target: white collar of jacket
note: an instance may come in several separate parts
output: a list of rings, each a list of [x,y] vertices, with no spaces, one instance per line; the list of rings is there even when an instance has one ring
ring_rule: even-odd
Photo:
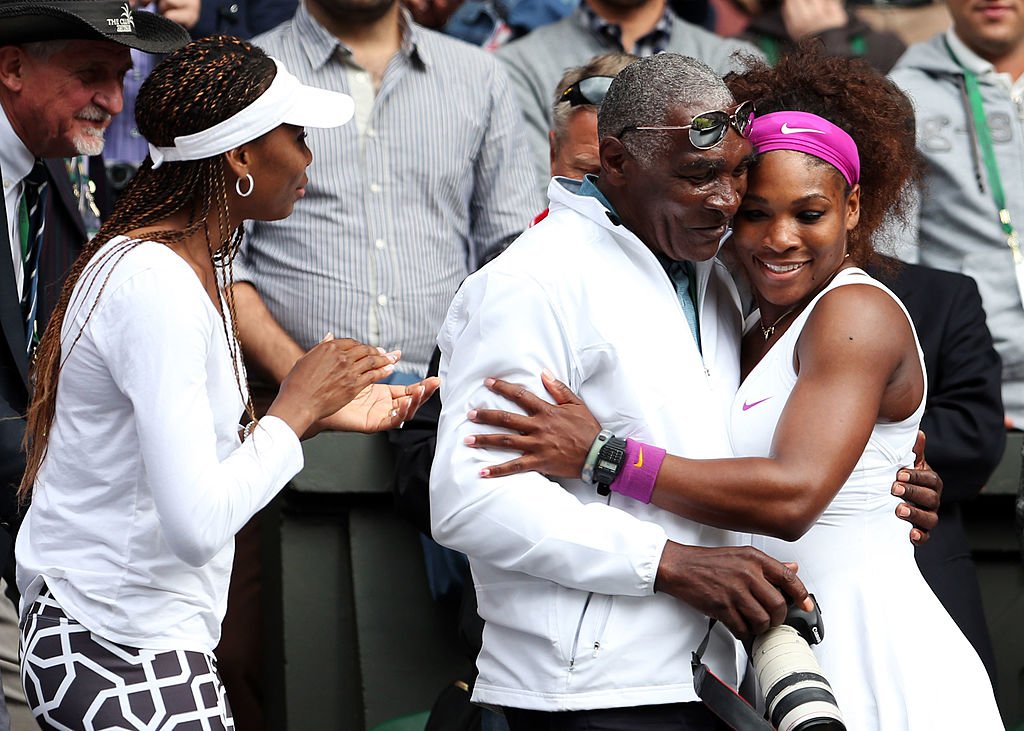
[[[591,196],[582,196],[577,193],[581,185],[581,181],[563,177],[553,177],[549,184],[548,192],[549,202],[549,214],[554,213],[560,208],[570,208],[611,233],[632,247],[636,247],[647,253],[651,260],[659,269],[664,269],[654,253],[631,231],[619,222],[617,216],[606,208],[599,200]],[[716,257],[707,261],[694,263],[698,290],[697,295],[697,304],[699,313],[710,272],[716,267],[721,267],[726,280],[733,284],[729,289],[737,308],[744,311],[740,296],[734,284],[732,276],[723,262]],[[723,238],[722,243],[732,234],[730,229]]]
[[[671,293],[672,300],[678,300],[675,287],[661,262],[647,245],[617,219],[598,199],[588,195],[577,195],[581,181],[556,177],[549,183],[549,218],[556,218],[567,209],[579,214],[611,235],[653,282],[663,282],[666,293]],[[717,256],[709,260],[694,263],[695,270],[697,315],[700,325],[702,357],[710,364],[718,361],[719,338],[731,339],[733,327],[739,332],[743,316],[734,326],[723,313],[722,307],[726,307],[740,314],[744,309],[734,279],[725,264]],[[712,278],[717,279],[715,305],[709,308],[708,295]]]

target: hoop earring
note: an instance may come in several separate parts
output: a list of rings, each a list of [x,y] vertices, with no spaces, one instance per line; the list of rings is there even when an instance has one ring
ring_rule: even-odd
[[[247,173],[243,179],[248,181],[248,189],[246,192],[242,192],[241,185],[243,178],[239,177],[236,181],[235,186],[236,193],[241,197],[249,197],[252,193],[254,189],[254,180],[251,174]]]

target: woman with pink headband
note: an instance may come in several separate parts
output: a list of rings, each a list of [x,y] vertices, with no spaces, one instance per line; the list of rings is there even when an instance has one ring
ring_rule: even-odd
[[[528,468],[553,476],[578,476],[596,465],[614,494],[608,500],[639,499],[707,525],[753,533],[752,544],[780,560],[797,562],[800,577],[819,602],[825,621],[825,640],[814,648],[848,730],[1003,729],[988,676],[977,654],[923,580],[901,523],[891,514],[901,502],[891,494],[893,474],[910,463],[925,403],[926,375],[914,328],[902,302],[861,268],[874,259],[873,238],[885,220],[903,215],[902,192],[916,170],[910,104],[897,88],[861,62],[827,57],[806,47],[772,68],[756,63],[729,83],[737,99],[758,101],[750,137],[758,156],[728,246],[753,289],[757,306],[747,319],[742,345],[742,381],[730,411],[730,432],[736,459],[696,460],[670,456],[655,446],[599,434],[589,454],[563,454],[575,438],[546,449],[524,436],[478,435],[473,445],[520,449],[525,457],[488,469],[491,478]],[[577,437],[596,434],[601,427],[562,383],[544,379],[565,417],[558,425]],[[522,430],[528,418],[478,410],[474,421]],[[516,387],[497,380],[492,387],[534,415],[536,405]],[[772,726],[795,728],[782,705],[769,703]],[[909,610],[914,616],[914,631],[907,632],[896,619]]]

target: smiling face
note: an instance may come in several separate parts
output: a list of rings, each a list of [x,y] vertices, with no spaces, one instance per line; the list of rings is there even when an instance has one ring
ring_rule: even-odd
[[[755,290],[766,321],[771,321],[781,313],[810,299],[850,260],[845,258],[847,233],[855,227],[859,219],[860,188],[856,186],[847,194],[846,183],[835,168],[802,152],[779,150],[766,153],[751,172],[748,191],[734,220],[732,244]]]
[[[123,78],[132,65],[129,48],[112,41],[65,41],[58,51],[48,56],[37,56],[20,47],[10,46],[0,48],[0,67],[5,105],[17,133],[32,153],[39,157],[50,157],[100,154],[104,148],[103,134],[113,116],[123,110]]]
[[[1024,8],[1021,0],[946,0],[957,36],[970,48],[987,60],[995,62],[1006,56],[1019,50],[1024,43]]]
[[[303,128],[288,124],[283,124],[245,146],[249,173],[253,179],[253,193],[248,197],[236,199],[243,219],[268,221],[283,219],[289,215],[298,199],[304,196],[308,181],[306,170],[312,160],[312,154],[306,143],[306,134]],[[247,189],[247,181],[239,184],[243,192]],[[233,187],[233,181],[229,178],[229,186]]]
[[[701,261],[709,259],[717,253],[720,241],[738,208],[747,185],[747,173],[752,157],[752,145],[730,126],[723,142],[707,150],[699,150],[691,146],[687,131],[626,131],[623,135],[630,145],[644,145],[644,135],[660,134],[669,136],[670,143],[665,154],[655,154],[648,162],[635,158],[621,141],[607,140],[624,148],[620,184],[614,204],[624,223],[653,251],[675,261]],[[707,110],[706,104],[698,108],[677,107],[666,117],[665,126],[685,125],[697,114]]]

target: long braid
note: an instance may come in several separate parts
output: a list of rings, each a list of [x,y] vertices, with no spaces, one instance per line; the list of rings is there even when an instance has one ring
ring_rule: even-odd
[[[230,293],[231,260],[241,240],[241,230],[228,230],[228,199],[221,157],[202,160],[165,163],[155,171],[148,157],[124,191],[116,207],[72,266],[49,324],[35,352],[32,369],[33,395],[28,411],[25,441],[26,468],[18,493],[23,501],[29,496],[44,457],[55,413],[60,368],[81,336],[84,324],[62,355],[61,331],[75,288],[88,270],[92,278],[83,282],[81,298],[92,290],[102,269],[107,269],[98,294],[101,294],[116,263],[140,242],[128,239],[96,258],[97,252],[114,237],[158,222],[184,210],[191,216],[185,229],[159,231],[146,235],[145,239],[173,245],[203,229],[218,281],[226,293],[228,316],[221,315],[239,390],[251,419],[256,415],[239,367],[239,343],[233,297]],[[242,110],[268,88],[276,71],[272,59],[246,41],[229,36],[213,36],[194,42],[169,55],[151,73],[140,89],[136,110],[138,128],[146,139],[160,146],[172,145],[175,137],[202,131]],[[212,233],[207,226],[216,205],[218,230]],[[86,316],[86,323],[96,305],[97,297]],[[113,258],[113,266],[103,266]]]

